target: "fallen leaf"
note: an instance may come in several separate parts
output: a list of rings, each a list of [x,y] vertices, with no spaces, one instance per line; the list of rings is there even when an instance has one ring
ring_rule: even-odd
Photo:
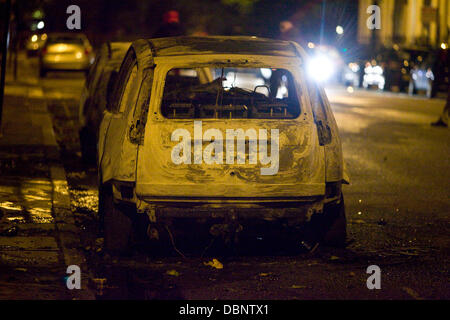
[[[414,290],[408,287],[402,287],[403,290],[409,295],[416,300],[423,300],[423,298],[419,296],[419,294]]]
[[[296,289],[303,289],[308,288],[306,286],[302,285],[292,285],[291,288]]]
[[[180,275],[179,272],[178,272],[175,270],[168,270],[166,273],[167,275],[174,276],[178,277]]]
[[[223,269],[223,264],[218,260],[214,258],[212,261],[204,262],[205,267],[206,266],[210,266],[217,269]]]

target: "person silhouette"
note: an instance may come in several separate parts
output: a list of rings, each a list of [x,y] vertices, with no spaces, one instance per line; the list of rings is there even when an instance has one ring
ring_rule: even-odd
[[[166,12],[163,16],[163,22],[153,36],[153,38],[169,37],[180,36],[185,35],[185,31],[183,27],[180,23],[179,13],[175,10],[171,10]]]

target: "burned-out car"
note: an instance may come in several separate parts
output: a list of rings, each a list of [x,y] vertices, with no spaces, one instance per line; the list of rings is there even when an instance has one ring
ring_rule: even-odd
[[[306,78],[304,67],[305,53],[299,45],[293,42],[269,40],[253,37],[176,37],[134,41],[126,55],[99,130],[99,213],[104,225],[105,245],[108,250],[119,252],[125,250],[136,241],[143,238],[177,240],[171,228],[181,229],[180,233],[196,233],[189,227],[191,223],[204,225],[209,234],[229,240],[256,230],[246,227],[246,221],[255,221],[274,226],[280,223],[289,228],[298,241],[305,240],[309,246],[322,241],[338,244],[345,243],[346,229],[344,202],[340,186],[348,180],[345,173],[338,129],[324,91]]]

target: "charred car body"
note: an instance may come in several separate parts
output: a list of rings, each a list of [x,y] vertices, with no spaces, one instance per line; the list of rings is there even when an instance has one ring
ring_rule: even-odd
[[[307,237],[309,242],[327,241],[338,244],[345,242],[346,227],[344,204],[340,186],[347,180],[344,170],[341,146],[338,129],[324,91],[306,79],[304,67],[305,55],[303,49],[294,42],[278,41],[249,37],[177,37],[134,41],[122,64],[112,95],[99,130],[99,212],[104,222],[105,245],[109,251],[124,251],[134,240],[147,237],[155,239],[165,237],[164,230],[180,221],[186,232],[192,232],[184,222],[190,220],[205,222],[210,235],[236,239],[237,234],[246,234],[245,221],[253,219],[270,223],[287,222],[297,238]]]

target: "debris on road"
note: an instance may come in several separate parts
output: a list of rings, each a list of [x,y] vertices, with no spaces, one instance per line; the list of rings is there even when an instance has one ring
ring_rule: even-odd
[[[206,266],[210,266],[216,269],[223,269],[223,264],[218,260],[214,258],[212,261],[204,262],[203,264]]]
[[[104,242],[104,238],[97,238],[95,241],[95,245],[99,247],[103,246]]]
[[[419,296],[419,294],[414,290],[408,287],[402,287],[403,292],[404,291],[409,295],[416,300],[423,300],[423,298]]]
[[[103,289],[105,288],[105,284],[107,280],[106,278],[93,278],[92,281],[95,285],[96,289],[96,293],[98,296],[102,296],[103,294]]]
[[[165,273],[168,275],[177,277],[181,274],[175,270],[169,270]]]
[[[0,236],[12,237],[17,235],[19,230],[20,229],[16,226],[12,226],[0,232]]]
[[[340,258],[337,256],[332,255],[329,259],[331,261],[339,260]]]
[[[292,285],[291,288],[294,289],[303,289],[307,288],[307,286],[301,285]]]

